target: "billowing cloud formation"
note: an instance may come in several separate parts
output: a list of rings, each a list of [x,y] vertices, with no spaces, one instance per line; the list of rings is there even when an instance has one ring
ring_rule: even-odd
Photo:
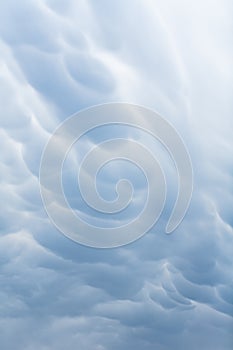
[[[1,275],[0,336],[2,349],[36,350],[55,349],[115,350],[133,348],[137,350],[172,349],[232,349],[233,309],[233,280],[232,257],[233,235],[231,210],[233,202],[232,184],[232,107],[231,102],[232,74],[230,67],[232,27],[231,29],[232,5],[229,1],[186,2],[182,1],[118,1],[113,3],[104,1],[23,1],[19,4],[12,0],[0,4],[1,139],[1,232],[0,243]],[[45,214],[39,192],[38,177],[41,154],[52,131],[66,117],[85,107],[110,101],[121,101],[141,104],[155,109],[167,118],[179,131],[189,148],[194,167],[195,183],[192,203],[183,223],[172,236],[163,235],[163,228],[173,204],[176,191],[176,181],[171,179],[168,184],[169,200],[159,224],[145,236],[133,244],[118,249],[98,250],[80,246],[70,241],[56,231]],[[106,139],[107,132],[88,135],[76,146],[64,165],[64,187],[72,205],[79,208],[80,202],[78,195],[74,197],[75,175],[70,169],[78,163],[87,150],[101,138]],[[113,165],[104,170],[100,191],[105,195],[111,196],[114,183],[125,171],[124,164],[119,164],[116,169]],[[135,137],[158,151],[169,175],[176,175],[157,145],[151,145],[152,140],[130,129],[110,131],[112,136]],[[135,205],[129,215],[133,215],[141,205],[144,182],[139,177],[135,181],[137,187]],[[101,215],[93,219],[105,223]],[[82,215],[89,217],[92,212],[83,211]],[[129,169],[130,177],[135,172]]]

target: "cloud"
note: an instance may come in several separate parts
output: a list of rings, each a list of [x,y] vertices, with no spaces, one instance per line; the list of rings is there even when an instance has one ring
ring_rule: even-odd
[[[25,0],[18,4],[14,1],[2,2],[0,6],[0,65],[1,85],[0,89],[1,115],[0,119],[1,173],[0,191],[2,202],[0,223],[1,227],[0,247],[1,273],[0,339],[3,350],[15,348],[24,350],[71,349],[78,347],[85,350],[146,349],[231,349],[233,320],[232,250],[233,238],[231,209],[233,197],[231,186],[232,176],[232,122],[230,57],[232,52],[230,18],[231,4],[227,1],[189,3],[182,1],[134,1],[110,3],[89,1],[45,1],[31,2]],[[87,220],[93,212],[87,209],[75,196],[76,176],[72,170],[77,168],[86,152],[100,140],[121,135],[141,141],[158,154],[168,176],[168,188],[170,192],[163,216],[156,227],[135,243],[118,249],[98,250],[78,245],[67,239],[55,229],[46,216],[40,197],[38,178],[40,159],[44,146],[55,127],[69,115],[85,107],[111,101],[125,101],[144,105],[155,109],[167,118],[178,129],[190,151],[194,168],[195,184],[191,206],[181,226],[170,236],[163,235],[163,230],[176,196],[176,179],[171,178],[175,173],[169,159],[159,145],[140,132],[124,128],[90,133],[77,143],[64,165],[64,187],[71,203],[78,206]],[[119,163],[103,169],[98,183],[100,192],[109,198],[114,195],[114,184],[127,170]],[[135,203],[129,215],[134,215],[143,202],[142,189],[145,185],[139,174],[135,182]],[[105,222],[104,216],[95,216],[100,225]],[[132,180],[135,169],[129,167],[128,172]],[[106,224],[115,225],[114,219]]]

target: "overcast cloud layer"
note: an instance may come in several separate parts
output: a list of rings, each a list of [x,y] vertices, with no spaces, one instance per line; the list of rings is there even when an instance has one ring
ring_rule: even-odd
[[[88,350],[158,350],[183,349],[230,350],[233,346],[233,221],[232,214],[233,200],[232,177],[233,162],[232,131],[232,24],[233,8],[230,0],[164,1],[138,0],[116,1],[58,0],[18,1],[9,0],[0,2],[0,86],[1,202],[0,223],[1,227],[0,248],[0,342],[2,350],[69,350],[73,349]],[[54,228],[45,213],[40,196],[38,178],[41,154],[49,137],[58,124],[72,114],[88,106],[113,101],[139,104],[156,110],[176,127],[189,149],[194,169],[194,191],[191,206],[182,224],[170,237],[162,233],[176,196],[176,182],[174,170],[159,146],[142,133],[127,129],[98,131],[87,136],[76,145],[64,165],[64,189],[71,203],[83,216],[99,225],[115,226],[114,218],[109,222],[101,215],[95,217],[83,205],[77,192],[75,167],[89,148],[99,140],[106,140],[108,136],[135,137],[153,150],[157,150],[168,176],[168,200],[160,222],[146,235],[134,243],[117,249],[101,250],[84,247],[69,240]],[[134,203],[126,216],[122,215],[116,219],[124,223],[143,207],[145,182],[136,171],[122,163],[103,170],[99,186],[103,196],[114,196],[114,183],[127,171],[136,188]]]

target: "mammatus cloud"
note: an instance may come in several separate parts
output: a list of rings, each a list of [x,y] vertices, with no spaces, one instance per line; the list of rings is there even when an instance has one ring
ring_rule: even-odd
[[[230,58],[232,53],[230,24],[232,6],[229,1],[201,2],[191,3],[182,1],[174,2],[168,1],[143,1],[107,3],[102,1],[41,1],[1,2],[0,9],[1,57],[0,61],[1,139],[1,182],[0,189],[2,201],[0,250],[1,270],[0,340],[3,349],[83,349],[109,350],[134,348],[139,350],[166,349],[204,349],[227,350],[232,348],[233,309],[232,304],[232,219],[231,215],[232,195],[231,86]],[[76,176],[73,170],[89,148],[99,140],[106,140],[109,133],[139,140],[157,151],[168,178],[169,199],[158,227],[133,244],[122,248],[105,251],[83,247],[73,243],[58,233],[50,223],[44,211],[39,193],[38,176],[40,159],[44,146],[57,125],[71,114],[91,105],[113,101],[140,104],[156,110],[178,129],[189,149],[194,167],[195,185],[191,207],[179,229],[169,237],[161,233],[176,197],[176,181],[174,169],[164,151],[143,134],[130,129],[100,131],[89,135],[73,148],[64,166],[64,188],[72,204],[78,208],[80,199],[75,196]],[[101,193],[107,198],[113,195],[112,185],[125,171],[124,164],[112,165],[104,170],[99,184]],[[140,176],[135,183],[137,190],[135,201],[139,201],[129,214],[133,216],[142,203],[144,184]],[[105,222],[104,217],[96,217],[95,221]],[[88,219],[92,213],[87,211],[82,213]],[[134,169],[129,169],[129,176],[133,179]]]

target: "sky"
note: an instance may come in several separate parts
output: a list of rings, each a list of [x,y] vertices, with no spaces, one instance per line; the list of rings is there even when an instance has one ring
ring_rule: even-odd
[[[233,8],[231,0],[176,0],[129,0],[125,1],[63,0],[16,0],[0,2],[0,135],[0,175],[1,210],[0,215],[0,342],[2,350],[70,350],[75,348],[82,350],[171,350],[197,349],[214,350],[230,350],[233,346],[233,219],[232,215],[233,199],[232,174],[233,165],[232,122],[232,22]],[[97,249],[84,246],[70,240],[57,230],[46,214],[40,194],[39,178],[40,160],[45,146],[56,127],[71,115],[92,106],[111,102],[123,102],[141,105],[156,111],[176,128],[187,146],[193,164],[194,186],[191,204],[183,221],[171,235],[165,235],[164,230],[176,197],[177,185],[175,169],[166,153],[157,142],[143,132],[124,127],[99,129],[86,135],[75,144],[64,163],[63,172],[64,191],[70,204],[82,217],[98,226],[110,227],[127,222],[139,214],[145,200],[146,183],[139,169],[122,161],[111,162],[104,167],[97,180],[98,189],[104,198],[113,200],[116,181],[128,176],[135,188],[133,201],[127,212],[111,217],[94,212],[83,203],[77,183],[77,168],[87,151],[100,142],[116,137],[139,140],[158,156],[167,176],[168,192],[164,210],[158,223],[140,239],[122,247],[110,249]]]

